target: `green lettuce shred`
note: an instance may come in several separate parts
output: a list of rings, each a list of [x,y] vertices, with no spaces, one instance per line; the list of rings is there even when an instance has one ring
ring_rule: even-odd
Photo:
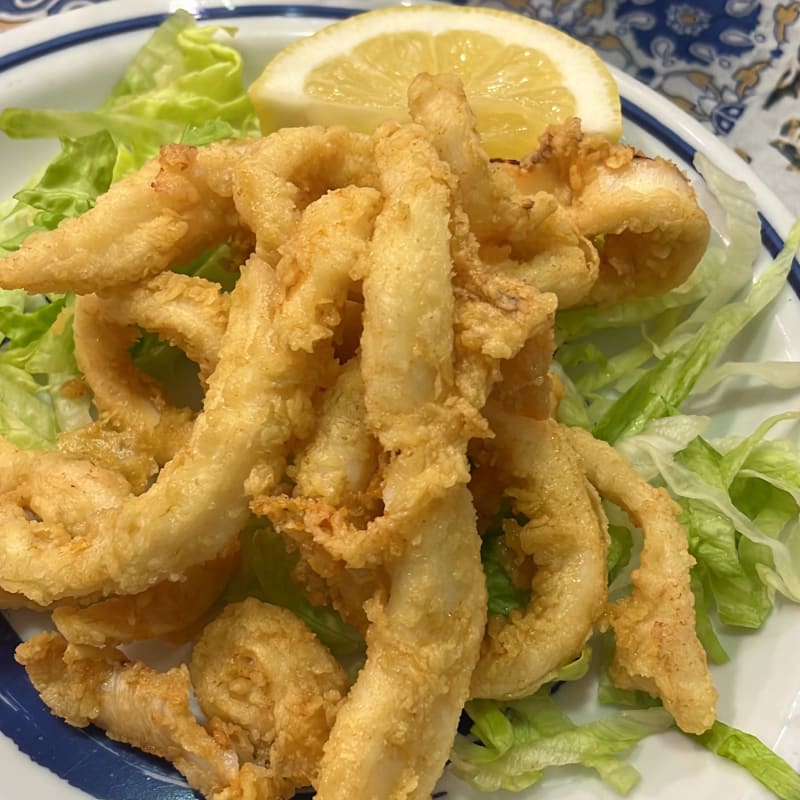
[[[800,775],[794,768],[756,737],[717,720],[710,730],[703,734],[690,737],[700,744],[718,755],[734,762],[743,767],[778,798],[782,800],[800,800]]]
[[[672,717],[662,708],[640,709],[624,711],[581,725],[574,724],[545,689],[528,698],[499,705],[488,701],[469,701],[465,710],[473,721],[472,738],[458,735],[451,756],[451,769],[460,777],[482,791],[520,791],[533,785],[543,778],[545,769],[569,765],[581,765],[595,771],[602,780],[622,795],[627,794],[639,781],[639,771],[617,756],[630,751],[643,737],[672,727]]]
[[[501,557],[503,526],[504,520],[515,519],[517,524],[525,524],[526,520],[522,517],[515,517],[509,505],[505,503],[492,520],[482,538],[481,551],[481,559],[486,580],[488,599],[488,612],[490,616],[507,616],[512,610],[527,607],[531,594],[530,590],[521,589],[514,585],[503,565]]]

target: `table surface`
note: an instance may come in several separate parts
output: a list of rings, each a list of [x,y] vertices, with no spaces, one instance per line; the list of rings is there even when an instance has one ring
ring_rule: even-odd
[[[753,0],[695,0],[667,2],[663,0],[465,0],[469,4],[506,8],[548,22],[595,48],[605,60],[651,86],[707,127],[748,162],[795,216],[800,216],[800,0],[757,2]],[[0,27],[11,31],[16,25],[41,16],[62,13],[103,0],[0,0]]]

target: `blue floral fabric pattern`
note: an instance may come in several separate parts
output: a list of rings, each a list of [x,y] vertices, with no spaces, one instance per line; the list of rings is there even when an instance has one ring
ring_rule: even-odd
[[[0,0],[0,23],[17,23],[29,20],[45,15],[54,14],[82,6],[90,5],[98,0]]]

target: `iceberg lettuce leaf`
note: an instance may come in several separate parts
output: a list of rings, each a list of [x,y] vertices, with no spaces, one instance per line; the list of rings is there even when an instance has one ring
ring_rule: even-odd
[[[800,800],[800,775],[793,767],[755,736],[732,727],[718,720],[709,731],[700,735],[690,735],[690,737],[711,751],[742,766],[777,797],[781,800]]]
[[[471,732],[482,740],[479,744],[459,734],[451,756],[451,768],[455,774],[484,791],[519,791],[540,780],[547,768],[569,765],[582,765],[596,771],[601,778],[621,794],[628,793],[639,780],[639,774],[632,766],[617,758],[618,754],[628,752],[644,737],[667,729],[673,725],[672,717],[662,708],[640,709],[620,712],[582,725],[575,725],[545,689],[530,698],[504,703],[503,710],[507,723],[499,718],[497,704],[484,702],[467,704],[466,711],[474,722]]]

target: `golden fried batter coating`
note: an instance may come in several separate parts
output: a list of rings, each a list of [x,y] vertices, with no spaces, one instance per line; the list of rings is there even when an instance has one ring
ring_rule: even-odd
[[[609,672],[614,683],[622,688],[641,689],[660,698],[681,729],[691,733],[702,733],[713,724],[718,693],[713,685],[704,649],[698,640],[695,629],[694,597],[690,585],[689,571],[694,561],[689,553],[686,532],[679,520],[680,509],[664,489],[652,488],[617,450],[579,429],[568,429],[568,437],[582,460],[587,476],[601,494],[624,509],[644,534],[640,565],[632,574],[633,590],[631,595],[612,604],[608,611],[608,620],[614,632],[616,644],[614,660]]]
[[[242,760],[268,766],[290,796],[296,789],[316,783],[322,752],[340,705],[348,690],[348,679],[342,667],[303,623],[290,611],[251,598],[239,603],[228,605],[218,617],[206,626],[193,649],[190,670],[196,696],[213,732],[228,737]]]

